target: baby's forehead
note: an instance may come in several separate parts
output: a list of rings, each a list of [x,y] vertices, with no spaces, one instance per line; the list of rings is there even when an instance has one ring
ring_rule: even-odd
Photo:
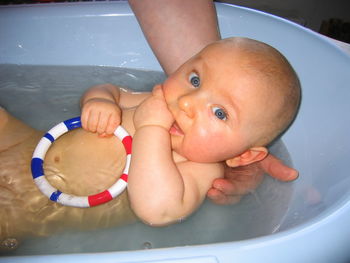
[[[262,42],[246,39],[240,41],[236,41],[229,39],[225,39],[220,41],[215,42],[209,45],[205,48],[198,54],[205,57],[208,56],[228,57],[231,56],[235,58],[235,61],[240,58],[241,59],[249,59],[253,61],[257,59],[261,60],[265,59],[268,61],[272,62],[272,57],[274,61],[280,61],[282,58],[281,54],[274,48]]]
[[[270,82],[271,84],[288,78],[290,71],[287,64],[280,53],[269,45],[256,41],[244,40],[239,42],[227,40],[224,40],[213,43],[209,45],[194,57],[192,61],[196,63],[199,62],[206,68],[205,72],[209,75],[214,78],[218,77],[222,79],[230,80],[231,78],[240,79],[246,78],[256,80],[265,83]]]
[[[255,54],[246,50],[230,45],[226,45],[225,43],[218,43],[210,46],[205,50],[197,55],[192,61],[195,63],[201,63],[205,65],[211,74],[219,74],[221,78],[238,77],[248,77],[252,75],[251,77],[257,77],[261,74],[265,74],[264,69],[268,67],[274,67],[275,62],[271,60],[267,54]]]
[[[219,44],[215,44],[209,46],[201,52],[194,57],[193,63],[202,63],[208,66],[209,70],[223,70],[228,71],[235,68],[242,66],[243,61],[249,59],[249,56],[233,48],[229,48],[224,45]]]

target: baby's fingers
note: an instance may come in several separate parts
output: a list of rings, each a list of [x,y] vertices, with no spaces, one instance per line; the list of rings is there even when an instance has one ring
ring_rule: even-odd
[[[89,114],[84,111],[82,111],[81,118],[81,124],[83,129],[87,130],[88,115]]]
[[[98,124],[99,120],[99,116],[100,116],[99,112],[90,112],[89,116],[88,117],[87,126],[87,130],[94,133],[97,131]]]
[[[84,129],[91,132],[96,132],[99,117],[99,113],[94,112],[89,110],[84,110],[82,113],[81,117],[81,121],[83,129]]]
[[[152,95],[158,98],[163,98],[164,100],[164,96],[163,91],[161,85],[158,85],[154,86],[154,87],[152,91]]]
[[[114,132],[117,127],[119,126],[120,122],[120,118],[118,115],[112,114],[100,114],[99,117],[97,128],[96,130],[99,135],[103,135],[108,137],[108,135],[113,135]]]
[[[117,116],[111,115],[109,118],[108,123],[106,127],[106,131],[105,129],[106,134],[111,135],[113,134],[116,129],[120,124],[121,121],[119,116]]]
[[[96,132],[99,134],[107,133],[107,128],[110,115],[103,114],[99,114],[99,118],[97,123]]]

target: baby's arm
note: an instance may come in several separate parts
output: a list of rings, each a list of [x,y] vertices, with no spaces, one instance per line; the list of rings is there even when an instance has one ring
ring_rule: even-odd
[[[100,136],[112,135],[117,126],[121,123],[121,108],[133,107],[136,106],[147,97],[150,93],[134,93],[123,90],[119,87],[111,84],[103,84],[94,86],[85,92],[81,99],[81,106],[82,110],[81,119],[83,128],[92,132],[97,132]]]
[[[220,164],[202,164],[185,161],[176,164],[173,160],[169,130],[173,122],[173,118],[166,105],[160,87],[154,89],[154,95],[143,103],[137,110],[135,114],[134,120],[136,131],[133,140],[133,147],[132,160],[129,175],[128,193],[132,208],[139,218],[152,225],[165,225],[184,218],[194,211],[203,201],[209,188],[210,188],[213,180],[223,175],[223,169]]]

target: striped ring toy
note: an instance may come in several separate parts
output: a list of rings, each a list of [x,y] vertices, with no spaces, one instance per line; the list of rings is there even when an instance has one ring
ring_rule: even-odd
[[[66,206],[81,207],[93,207],[110,201],[121,193],[127,186],[128,173],[131,159],[132,138],[122,126],[118,126],[114,133],[122,142],[126,151],[126,164],[123,172],[120,178],[108,189],[97,194],[88,196],[76,196],[64,193],[53,187],[46,179],[43,170],[43,164],[45,156],[49,148],[55,140],[65,133],[76,128],[81,128],[81,120],[79,116],[75,118],[69,119],[58,124],[51,129],[42,137],[34,151],[31,163],[32,174],[34,181],[42,193],[47,196],[51,200]]]

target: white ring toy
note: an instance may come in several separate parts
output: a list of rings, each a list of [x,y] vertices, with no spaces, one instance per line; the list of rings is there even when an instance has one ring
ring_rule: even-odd
[[[114,133],[122,142],[126,151],[126,164],[122,174],[115,184],[114,184],[108,189],[95,195],[85,196],[76,196],[64,193],[53,187],[46,179],[43,170],[43,164],[46,153],[49,148],[56,139],[65,133],[73,129],[81,127],[81,120],[79,116],[65,121],[58,124],[51,129],[42,137],[34,151],[31,163],[32,174],[34,181],[42,193],[47,196],[51,200],[66,206],[81,207],[93,207],[110,201],[121,193],[127,186],[128,173],[131,159],[132,138],[122,126],[118,126]]]

